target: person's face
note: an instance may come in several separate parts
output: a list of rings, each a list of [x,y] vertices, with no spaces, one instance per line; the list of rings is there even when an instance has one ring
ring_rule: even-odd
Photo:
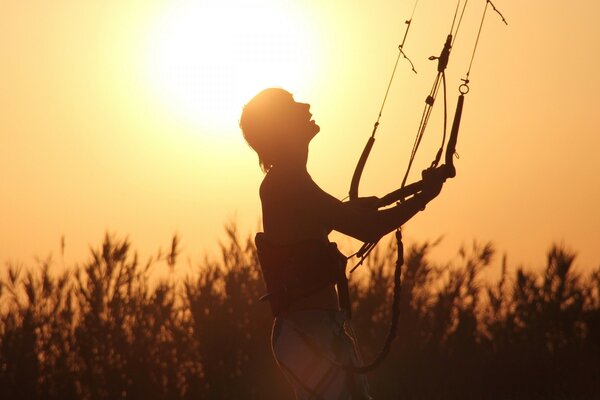
[[[292,100],[287,112],[289,114],[285,116],[290,131],[291,131],[293,135],[298,135],[298,139],[306,140],[308,143],[320,130],[320,128],[312,118],[312,114],[310,111],[310,104],[298,102]]]

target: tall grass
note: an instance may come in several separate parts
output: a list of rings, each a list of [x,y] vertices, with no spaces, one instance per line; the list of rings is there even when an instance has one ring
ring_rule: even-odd
[[[256,301],[264,290],[252,239],[242,239],[232,224],[228,226],[219,261],[204,260],[194,275],[181,280],[172,279],[152,280],[152,266],[164,262],[172,268],[177,264],[178,238],[174,237],[168,254],[141,264],[129,241],[107,235],[98,249],[92,250],[88,261],[59,274],[53,273],[52,260],[41,260],[34,268],[8,264],[0,283],[0,399],[116,399],[120,398],[169,399],[289,399],[292,395],[272,359],[269,342],[271,320],[269,306]],[[387,361],[369,376],[374,396],[380,399],[600,399],[600,267],[587,275],[574,271],[575,253],[553,244],[548,252],[546,265],[534,271],[508,267],[506,257],[497,261],[492,244],[476,244],[458,252],[457,261],[439,266],[428,258],[434,243],[428,242],[412,245],[406,252],[398,338]],[[369,258],[365,280],[351,279],[355,328],[367,360],[375,355],[387,329],[395,248],[392,243]],[[483,270],[499,267],[501,277],[493,283],[482,278]]]

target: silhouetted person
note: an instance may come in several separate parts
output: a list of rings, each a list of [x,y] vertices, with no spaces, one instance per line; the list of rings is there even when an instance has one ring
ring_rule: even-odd
[[[328,239],[328,233],[335,230],[365,242],[376,242],[379,238],[404,224],[440,192],[444,178],[433,176],[427,179],[422,192],[402,203],[386,210],[375,210],[351,202],[343,203],[325,192],[312,180],[306,169],[309,142],[321,130],[311,117],[309,104],[295,102],[292,95],[283,89],[269,88],[256,95],[244,108],[240,123],[246,141],[258,153],[260,166],[266,174],[260,188],[264,232],[257,235],[256,242],[263,275],[269,293],[266,297],[270,302],[275,318],[272,335],[272,348],[277,363],[292,385],[298,399],[369,399],[368,386],[364,376],[347,372],[342,365],[361,364],[348,316],[349,308],[345,271],[346,259]]]

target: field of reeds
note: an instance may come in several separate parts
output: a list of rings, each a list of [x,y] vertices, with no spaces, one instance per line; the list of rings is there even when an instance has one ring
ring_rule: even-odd
[[[228,238],[221,246],[221,259],[198,264],[197,273],[184,279],[166,278],[159,280],[152,278],[152,266],[165,261],[173,269],[177,263],[177,237],[167,255],[141,263],[128,240],[108,236],[85,262],[57,274],[50,260],[34,266],[5,265],[0,282],[0,399],[287,399],[293,396],[272,358],[269,344],[272,319],[268,305],[257,300],[264,291],[252,238],[241,239],[234,226],[227,226]],[[398,335],[388,359],[369,378],[375,399],[600,399],[600,269],[587,266],[585,275],[574,268],[575,253],[553,244],[547,252],[547,264],[532,272],[507,265],[506,259],[496,255],[492,244],[475,244],[459,251],[455,261],[441,266],[430,261],[431,243],[419,243],[406,249]],[[351,278],[355,327],[365,358],[370,360],[378,351],[389,324],[395,249],[391,243],[372,256],[358,279]],[[483,279],[484,269],[502,270],[497,281]]]

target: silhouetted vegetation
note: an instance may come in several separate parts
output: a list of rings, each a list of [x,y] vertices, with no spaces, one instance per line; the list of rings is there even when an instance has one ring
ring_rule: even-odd
[[[158,281],[151,278],[151,267],[161,261],[175,268],[178,241],[175,236],[169,254],[141,264],[127,241],[107,236],[99,249],[93,250],[89,262],[56,274],[48,259],[32,269],[8,264],[0,283],[0,399],[109,399],[128,398],[160,399],[183,398],[206,399],[291,399],[291,394],[270,353],[270,330],[272,319],[268,305],[256,301],[264,290],[252,239],[241,240],[234,226],[229,226],[220,261],[204,261],[195,276],[179,281],[172,276]],[[546,266],[535,271],[508,268],[506,259],[494,260],[495,251],[490,243],[459,250],[458,262],[438,266],[428,259],[433,243],[420,243],[407,248],[403,281],[399,335],[386,362],[369,377],[375,399],[587,399],[600,398],[600,267],[587,275],[574,271],[574,253],[554,244],[548,251]],[[366,360],[375,355],[388,327],[394,248],[390,245],[370,258],[361,279],[353,277],[354,323]],[[497,282],[486,281],[481,274],[493,264],[502,271]]]

